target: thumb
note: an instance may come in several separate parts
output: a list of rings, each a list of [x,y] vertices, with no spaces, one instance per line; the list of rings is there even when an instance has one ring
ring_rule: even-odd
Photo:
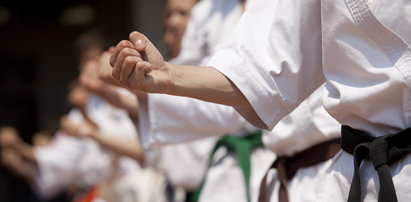
[[[155,46],[150,41],[145,35],[135,31],[129,35],[129,39],[131,43],[135,46],[136,50],[139,51],[142,56],[143,61],[147,61],[150,63],[155,67],[159,67],[163,65],[164,65],[164,60],[161,54]]]
[[[135,47],[137,51],[141,52],[145,52],[147,45],[149,42],[148,38],[142,34],[138,32],[135,31],[131,33],[130,32],[129,39]]]

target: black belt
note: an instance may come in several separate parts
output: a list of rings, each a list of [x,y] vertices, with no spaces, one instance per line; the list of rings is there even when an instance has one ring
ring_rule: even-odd
[[[389,167],[392,164],[404,157],[407,153],[411,151],[411,127],[396,134],[390,134],[379,137],[373,137],[364,131],[354,129],[344,125],[342,128],[342,135],[341,148],[354,156],[354,173],[348,199],[348,202],[361,202],[361,185],[359,173],[359,168],[363,159],[369,157],[378,173],[380,184],[380,188],[378,196],[378,202],[398,202]]]

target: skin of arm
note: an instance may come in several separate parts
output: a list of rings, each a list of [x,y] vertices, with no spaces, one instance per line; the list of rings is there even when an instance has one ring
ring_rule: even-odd
[[[22,159],[20,155],[15,151],[12,149],[6,149],[2,151],[2,161],[5,166],[9,168],[10,171],[14,173],[28,181],[31,182],[33,181],[33,177],[34,167],[29,163]]]
[[[19,137],[18,132],[13,128],[9,127],[5,127],[0,129],[0,143],[2,148],[5,149],[11,149],[17,153],[17,155],[21,156],[22,158],[27,160],[37,166],[37,162],[34,151],[34,147],[26,143]]]
[[[106,100],[111,104],[116,107],[126,110],[131,118],[136,119],[138,115],[138,102],[137,97],[133,94],[128,94],[122,93],[117,89],[119,88],[114,86],[107,84],[105,85],[104,86],[104,90],[101,90],[99,94],[102,97]]]
[[[20,141],[12,147],[22,158],[37,166],[37,159],[35,155],[34,148],[34,147],[28,144],[23,141]]]
[[[140,164],[144,164],[144,155],[138,142],[138,141],[133,140],[123,139],[108,137],[97,132],[98,133],[90,133],[89,136],[91,138],[97,142],[104,147],[111,150],[116,153],[122,155],[132,158],[139,162]]]
[[[140,164],[144,164],[144,154],[137,140],[133,140],[125,139],[115,138],[102,134],[99,130],[88,123],[77,124],[73,124],[67,117],[63,117],[60,122],[61,128],[69,135],[79,138],[90,138],[92,139],[102,146],[120,155],[123,155],[137,160]]]
[[[113,68],[112,73],[112,77],[129,88],[150,93],[160,93],[181,96],[190,97],[210,102],[232,106],[245,118],[258,127],[262,128],[266,127],[241,91],[235,86],[233,82],[213,67],[201,66],[185,66],[175,65],[164,61],[163,57],[147,37],[138,32],[132,32],[129,37],[129,41],[125,40],[121,41],[113,50],[109,63]]]
[[[121,108],[127,111],[132,118],[137,118],[137,114],[138,104],[137,98],[132,94],[125,94],[118,91],[118,85],[113,85],[112,82],[108,82],[102,79],[100,74],[106,74],[103,72],[99,72],[101,68],[105,68],[103,64],[108,64],[108,59],[110,55],[109,50],[101,56],[100,61],[91,61],[86,63],[80,76],[80,83],[84,86],[89,90],[97,94],[106,100],[112,105],[116,107]]]
[[[210,102],[232,106],[243,110],[252,109],[250,104],[241,92],[231,81],[215,68],[203,66],[181,66],[172,64],[165,62],[162,56],[153,44],[143,34],[136,32],[132,32],[129,37],[130,41],[121,41],[115,48],[110,59],[110,64],[113,68],[112,73],[113,78],[130,88],[139,90],[150,93],[162,93],[180,96],[191,97]]]

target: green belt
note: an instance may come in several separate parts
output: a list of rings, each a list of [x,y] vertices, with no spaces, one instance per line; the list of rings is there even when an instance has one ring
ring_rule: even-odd
[[[229,152],[236,154],[237,160],[242,171],[245,183],[247,194],[247,201],[249,202],[251,201],[250,190],[250,173],[251,169],[250,162],[250,157],[252,149],[263,146],[262,139],[262,131],[258,131],[248,134],[247,136],[243,137],[232,136],[228,135],[223,137],[218,140],[211,153],[208,162],[208,166],[206,171],[207,172],[213,162],[213,158],[216,151],[221,147],[226,147]],[[198,202],[199,200],[200,194],[204,185],[206,177],[206,174],[205,174],[201,183],[197,189],[194,192],[191,198],[190,202]]]

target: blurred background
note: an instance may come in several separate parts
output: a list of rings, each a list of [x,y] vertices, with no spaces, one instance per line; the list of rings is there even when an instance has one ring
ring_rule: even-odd
[[[78,74],[78,55],[76,55],[76,41],[81,34],[90,30],[100,30],[108,36],[110,42],[107,46],[114,45],[122,39],[126,39],[132,30],[137,30],[149,36],[159,49],[164,52],[163,36],[163,21],[165,0],[122,0],[118,1],[106,0],[68,0],[46,1],[0,0],[0,126],[13,126],[18,130],[25,141],[31,142],[31,135],[38,131],[47,130],[53,134],[58,127],[59,118],[68,111],[70,107],[66,99],[69,84]],[[0,165],[0,202],[20,202],[37,201],[26,184],[20,179],[11,174]]]

